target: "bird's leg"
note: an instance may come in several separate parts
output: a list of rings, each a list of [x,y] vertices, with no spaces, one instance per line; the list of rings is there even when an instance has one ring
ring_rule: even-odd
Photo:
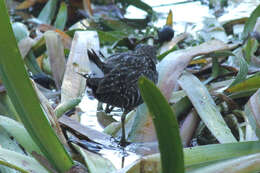
[[[120,140],[119,145],[123,146],[123,147],[128,145],[129,144],[126,140],[125,127],[125,120],[126,116],[129,111],[124,111],[121,117],[121,123],[122,127],[121,125],[122,131],[122,135]]]
[[[120,145],[124,145],[124,143],[126,143],[125,127],[125,121],[126,115],[124,111],[121,117],[121,123],[122,127],[121,125],[122,131],[122,135],[120,141]]]
[[[107,113],[107,114],[111,113],[114,107],[108,104],[107,104],[105,109],[105,113]]]

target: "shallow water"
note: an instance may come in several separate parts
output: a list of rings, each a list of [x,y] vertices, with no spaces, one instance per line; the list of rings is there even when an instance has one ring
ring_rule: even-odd
[[[173,16],[173,27],[175,31],[176,34],[184,32],[185,30],[190,33],[194,33],[198,30],[202,28],[202,22],[205,16],[206,17],[213,17],[210,13],[208,6],[203,5],[202,6],[200,2],[192,2],[181,4],[175,5],[163,6],[163,4],[175,3],[179,2],[183,2],[183,0],[177,0],[173,1],[171,0],[167,0],[163,1],[164,3],[160,1],[143,0],[147,3],[152,7],[159,15],[158,21],[154,23],[155,26],[160,27],[164,26],[165,25],[167,16],[169,11],[172,10]],[[144,18],[146,14],[146,13],[141,10],[138,9],[133,6],[129,6],[127,10],[127,13],[125,17],[130,18]]]
[[[155,24],[157,26],[164,26],[170,8],[173,12],[173,27],[177,34],[185,31],[186,24],[190,25],[194,25],[194,27],[189,29],[194,31],[199,30],[202,26],[202,22],[204,17],[213,16],[209,12],[208,6],[203,5],[199,2],[192,2],[184,4],[166,6],[160,7],[155,7],[154,10],[162,15]],[[81,124],[89,126],[101,132],[103,129],[97,121],[96,116],[96,111],[98,102],[94,99],[93,101],[86,96],[84,96],[79,106],[85,112],[82,116],[81,120]],[[127,8],[127,13],[125,17],[130,18],[144,18],[146,13],[132,6]],[[160,2],[148,0],[144,0],[144,2],[148,3],[152,6],[164,5]],[[181,2],[184,0],[179,0],[171,1],[173,0],[168,0],[163,2],[166,4],[176,2]],[[189,12],[193,11],[192,16]]]
[[[154,10],[160,14],[159,20],[155,24],[156,26],[161,27],[165,24],[168,13],[171,8],[173,15],[173,22],[174,20],[173,27],[176,34],[184,32],[186,27],[187,32],[194,33],[202,27],[202,21],[204,17],[210,17],[211,15],[207,6],[201,5],[201,2],[192,2],[184,4],[164,6],[162,7],[154,7]],[[96,116],[96,111],[98,102],[95,100],[90,100],[86,95],[80,104],[80,108],[85,112],[81,117],[81,123],[98,131],[102,131],[103,129],[98,122]],[[123,154],[122,156],[122,151],[103,150],[100,152],[104,157],[108,159],[114,164],[117,169],[121,169],[122,160]],[[144,18],[146,13],[132,6],[127,9],[127,13],[125,17],[130,18]],[[127,150],[128,156],[124,158],[124,167],[132,163],[141,157],[134,153]],[[144,0],[147,3],[153,7],[154,6],[162,5],[162,3],[158,1]],[[132,151],[141,145],[134,145],[134,144],[126,148],[126,150],[130,149]],[[163,2],[166,4],[174,2],[182,2],[180,1],[172,1],[168,0]],[[114,117],[119,119],[119,117]]]

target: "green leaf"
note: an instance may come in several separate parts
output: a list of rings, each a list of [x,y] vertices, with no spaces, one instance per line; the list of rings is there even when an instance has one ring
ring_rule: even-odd
[[[145,11],[150,14],[154,12],[152,8],[152,7],[140,0],[125,0],[122,2],[127,3],[136,7]]]
[[[54,25],[57,29],[64,30],[65,25],[66,25],[68,12],[67,9],[67,4],[64,2],[62,2],[60,6],[60,8],[57,15],[56,20],[55,19]]]
[[[242,82],[232,86],[225,90],[228,92],[232,92],[230,93],[244,91],[260,88],[260,75],[258,74],[254,76],[250,78],[249,78]]]
[[[230,66],[235,66],[233,67],[238,68],[239,65],[239,71],[237,75],[230,85],[229,84],[229,88],[245,80],[248,72],[248,65],[243,56],[242,48],[240,47],[238,47],[238,48],[234,50],[232,54],[231,53],[227,62]]]
[[[41,37],[32,47],[32,49],[34,53],[35,56],[37,57],[43,54],[46,50],[45,38],[43,37]]]
[[[217,139],[220,143],[223,143],[236,142],[236,140],[231,131],[228,127],[219,111],[218,110],[216,105],[214,101],[211,97],[207,89],[200,81],[198,81],[200,80],[190,73],[186,72],[185,71],[178,81],[183,90],[184,90],[191,101],[196,110],[203,121],[211,132]]]
[[[157,57],[159,61],[160,60],[161,60],[165,57],[170,53],[176,50],[177,50],[177,46],[175,46],[170,49],[161,54]]]
[[[0,93],[0,114],[2,114],[11,118],[15,120],[20,121],[19,115],[17,113],[14,106],[13,105],[10,99],[6,93]]]
[[[217,58],[215,58],[219,56],[219,54],[215,54],[211,57],[215,57],[213,58],[212,59],[212,72],[210,77],[203,82],[205,85],[207,84],[217,77],[218,77],[218,76],[220,72],[220,66]]]
[[[80,154],[83,158],[88,169],[89,173],[108,173],[116,171],[116,169],[110,161],[102,157],[101,155],[85,150],[79,146],[75,144],[72,145],[75,147],[75,148]]]
[[[259,153],[260,151],[260,145],[259,141],[252,141],[248,142],[231,143],[223,144],[213,144],[202,146],[193,147],[184,149],[185,166],[187,167],[192,166],[199,164],[213,162],[211,161],[216,161],[233,158],[234,157],[244,156],[250,154]]]
[[[218,51],[208,54],[210,55],[206,55],[214,58],[224,57],[233,56],[236,56],[229,50],[220,50],[222,51]]]
[[[75,98],[77,99],[72,99],[62,103],[58,105],[55,109],[55,114],[57,117],[58,118],[62,116],[66,111],[70,110],[79,104],[81,100],[81,98]]]
[[[245,80],[248,72],[248,65],[244,58],[239,56],[237,56],[235,57],[239,59],[239,66],[240,68],[238,73],[236,77],[235,76],[235,80],[231,83],[229,87],[231,87]]]
[[[23,150],[15,140],[12,140],[10,134],[7,133],[4,129],[0,127],[0,146],[5,149],[11,150],[21,154],[24,154],[24,151]],[[7,173],[18,173],[18,171],[14,170],[2,165],[0,165],[0,172]]]
[[[258,141],[250,141],[246,142],[233,143],[223,144],[214,144],[192,147],[184,148],[184,157],[185,167],[187,171],[188,169],[203,165],[207,165],[213,162],[244,156],[251,154],[259,153],[260,151],[260,142]],[[161,168],[160,159],[160,154],[152,154],[154,155],[149,155],[144,157],[140,160],[137,161],[129,166],[128,167],[125,171],[131,173],[136,171],[136,172],[140,171],[140,173],[143,169],[141,168],[149,167],[149,168],[154,166],[155,164],[155,169],[153,170],[157,170],[161,173],[163,172],[159,170],[157,169]]]
[[[16,39],[19,44],[19,41],[29,36],[29,32],[27,28],[24,24],[17,22],[15,23],[13,23],[12,26],[15,36]],[[24,60],[29,70],[34,74],[36,74],[41,73],[41,69],[39,67],[37,63],[34,55],[32,51],[29,51],[28,55],[24,58]]]
[[[250,124],[252,128],[255,132],[256,135],[259,139],[260,135],[260,111],[259,113],[260,107],[259,101],[260,99],[260,90],[258,89],[256,93],[252,96],[251,96],[249,100],[245,106],[244,110],[246,115],[248,118]]]
[[[13,32],[14,30],[15,37],[17,41],[18,42],[23,39],[29,36],[29,32],[26,26],[27,25],[23,25],[25,24],[18,22],[16,22],[12,24]]]
[[[239,173],[237,172],[244,173],[248,173],[259,172],[260,170],[260,154],[258,153],[256,154],[254,154],[241,157],[227,160],[219,162],[214,164],[210,164],[209,166],[202,167],[194,170],[192,171],[187,171],[187,173],[217,173],[215,172],[222,173]]]
[[[101,25],[102,31],[117,31],[128,34],[133,33],[134,33],[135,29],[135,28],[120,20],[108,19],[106,19],[100,18],[98,22],[99,25]]]
[[[32,151],[36,151],[37,153],[41,153],[40,149],[38,147],[34,142],[31,137],[28,133],[24,127],[24,126],[17,122],[11,119],[4,116],[0,116],[0,126],[3,128],[16,139],[19,143],[21,145],[25,148],[27,152],[31,153]]]
[[[258,6],[251,14],[248,20],[246,21],[242,35],[242,38],[245,39],[248,37],[249,33],[253,31],[257,18],[260,16],[260,5],[258,5]]]
[[[213,58],[212,72],[211,76],[214,78],[216,78],[219,74],[220,68],[219,70],[220,67],[217,59],[215,58]]]
[[[24,61],[27,67],[30,71],[31,72],[34,74],[38,74],[43,72],[42,71],[38,64],[36,60],[36,58],[33,52],[34,51],[29,51],[29,52],[25,58],[24,57]]]
[[[52,21],[54,17],[57,6],[57,4],[58,0],[48,0],[48,1],[45,5],[41,12],[40,13],[38,17],[39,20],[46,24],[51,24]]]
[[[246,44],[243,48],[244,55],[247,62],[250,63],[251,61],[251,57],[254,56],[254,52],[255,53],[257,49],[259,44],[258,43],[255,39],[249,38],[246,43]]]
[[[0,172],[7,173],[20,173],[20,172],[14,169],[12,169],[6,166],[2,165],[0,165]]]
[[[221,69],[219,65],[218,58],[221,58],[231,56],[235,56],[231,51],[227,50],[223,50],[221,51],[217,51],[212,53],[208,55],[206,55],[212,57],[212,64],[213,62],[212,69],[212,73],[210,77],[202,83],[206,85],[207,84],[217,77],[221,73]]]
[[[162,172],[167,173],[177,172],[180,173],[184,172],[183,150],[182,149],[181,139],[179,133],[179,129],[177,120],[176,116],[167,101],[162,94],[158,88],[152,82],[148,80],[144,77],[140,77],[138,83],[140,91],[144,101],[146,104],[152,117],[153,122],[155,126],[157,136],[159,143],[159,147],[161,155]]]
[[[174,104],[172,107],[177,117],[180,117],[178,116],[185,114],[183,113],[188,113],[188,112],[192,107],[192,105],[190,101],[186,95],[185,97],[184,97]]]
[[[127,34],[124,33],[120,31],[108,31],[106,32],[98,30],[97,32],[98,32],[99,39],[102,44],[112,44],[121,39],[128,36],[127,35]]]
[[[12,30],[4,0],[0,0],[0,21],[6,24],[0,27],[0,71],[1,78],[9,96],[26,129],[43,154],[47,158],[54,168],[63,173],[70,169],[73,165],[72,160],[61,143],[51,127],[40,105],[39,100],[35,91],[32,86],[31,82],[29,78],[26,70],[15,39],[14,34]]]
[[[245,90],[233,93],[232,93],[228,96],[232,99],[236,99],[248,97],[252,96],[257,90],[257,88],[255,88],[253,89]]]
[[[50,173],[43,167],[33,158],[19,153],[5,149],[4,149],[0,147],[0,165],[4,165],[17,170],[21,172],[22,173],[30,173],[34,172],[41,173]],[[5,156],[7,157],[4,157]]]

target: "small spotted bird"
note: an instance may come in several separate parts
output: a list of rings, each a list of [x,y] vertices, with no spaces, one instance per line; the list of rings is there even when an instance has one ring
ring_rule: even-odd
[[[138,86],[138,80],[140,76],[144,76],[155,83],[157,83],[158,79],[158,73],[156,69],[157,58],[156,57],[156,51],[155,47],[148,45],[142,44],[138,44],[134,50],[122,53],[117,53],[107,58],[107,60],[103,62],[95,52],[96,51],[88,51],[89,60],[93,63],[102,71],[103,75],[99,77],[92,76],[87,74],[83,75],[86,79],[86,84],[92,91],[93,96],[99,101],[107,104],[113,107],[118,107],[123,109],[123,113],[121,117],[122,129],[122,136],[120,141],[120,145],[124,145],[127,143],[125,137],[125,128],[124,123],[126,114],[135,108],[143,102]]]

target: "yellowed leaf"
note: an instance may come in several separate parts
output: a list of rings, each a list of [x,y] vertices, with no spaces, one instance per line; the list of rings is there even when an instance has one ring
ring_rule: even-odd
[[[26,9],[32,6],[36,3],[36,0],[26,0],[24,1],[16,7],[17,10]]]
[[[38,65],[42,70],[42,64],[44,56],[45,55],[43,55],[39,56],[36,60]]]
[[[50,25],[46,24],[43,24],[39,25],[38,29],[45,32],[51,30],[56,32],[59,33],[60,37],[61,36],[62,43],[63,41],[64,48],[69,49],[70,49],[71,44],[72,40],[70,36],[61,30],[57,29],[54,27]]]
[[[26,0],[24,1],[17,6],[16,9],[19,10],[26,9],[31,7],[35,4],[38,3],[42,3],[48,1],[46,0]]]
[[[192,60],[190,63],[190,65],[201,64],[206,64],[209,62],[205,59],[200,59],[196,60]]]
[[[170,10],[167,17],[166,24],[167,25],[172,26],[173,20],[173,18],[172,11]]]

